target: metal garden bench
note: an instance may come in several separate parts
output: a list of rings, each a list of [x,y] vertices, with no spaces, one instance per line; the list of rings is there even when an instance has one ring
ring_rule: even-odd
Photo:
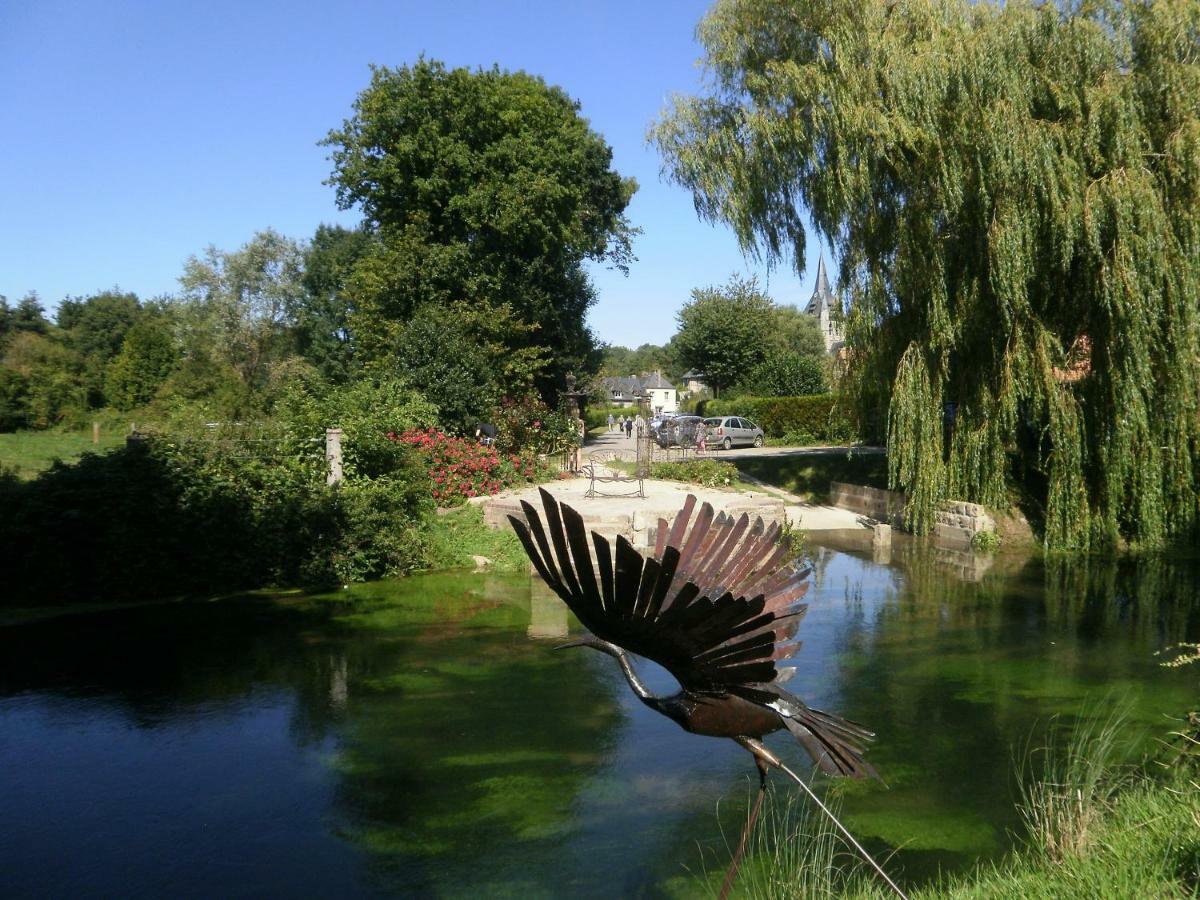
[[[645,499],[644,486],[644,479],[647,475],[646,467],[639,462],[636,466],[635,472],[631,474],[606,466],[605,463],[619,461],[622,457],[620,451],[605,450],[592,453],[580,472],[589,479],[589,486],[584,498],[605,497],[633,497]]]

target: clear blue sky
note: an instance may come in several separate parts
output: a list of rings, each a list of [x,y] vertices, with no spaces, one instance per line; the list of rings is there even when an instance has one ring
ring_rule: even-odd
[[[331,170],[319,140],[348,115],[356,94],[369,83],[369,63],[394,66],[415,60],[422,53],[450,64],[524,69],[562,87],[582,104],[582,113],[613,147],[615,169],[642,185],[628,212],[642,230],[630,276],[595,268],[599,300],[589,318],[600,339],[617,344],[663,343],[675,332],[675,314],[693,287],[724,282],[733,271],[754,272],[728,231],[698,222],[688,193],[660,181],[658,153],[644,143],[646,130],[674,92],[696,92],[702,80],[694,29],[709,3],[681,0],[392,3],[217,2],[189,3],[41,0],[0,3],[0,102],[6,133],[0,144],[0,292],[14,302],[34,289],[51,309],[62,299],[118,285],[145,298],[175,292],[185,259],[211,245],[233,250],[266,226],[296,238],[309,238],[319,222],[355,223],[358,214],[337,210],[332,189],[322,183]],[[813,239],[804,280],[783,269],[770,273],[769,291],[778,302],[804,303],[812,293],[818,246]]]

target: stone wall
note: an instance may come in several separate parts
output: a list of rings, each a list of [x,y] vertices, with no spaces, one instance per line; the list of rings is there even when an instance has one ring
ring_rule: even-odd
[[[868,517],[877,521],[895,526],[902,526],[905,503],[904,494],[865,486],[836,482],[831,482],[830,504]]]
[[[981,532],[995,532],[996,528],[995,522],[983,505],[958,501],[942,501],[935,515],[935,526],[934,537],[936,545],[948,547],[971,547],[975,534]]]
[[[996,522],[980,504],[949,500],[940,502],[936,511],[933,538],[936,546],[960,549],[970,547],[977,532],[996,532]],[[831,482],[831,505],[850,510],[884,524],[902,528],[905,498],[903,493],[838,482]]]

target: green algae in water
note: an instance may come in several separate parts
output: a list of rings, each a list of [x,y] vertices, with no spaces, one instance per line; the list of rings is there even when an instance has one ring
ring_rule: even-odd
[[[846,824],[859,839],[876,838],[895,848],[906,850],[937,850],[955,853],[986,856],[994,853],[1003,845],[996,828],[978,815],[955,815],[943,809],[927,807],[922,809],[920,803],[895,800],[876,810],[860,809],[843,817]]]

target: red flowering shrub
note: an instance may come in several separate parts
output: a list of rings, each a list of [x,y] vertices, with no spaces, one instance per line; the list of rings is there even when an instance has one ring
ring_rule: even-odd
[[[456,505],[471,497],[494,494],[507,488],[544,479],[547,474],[535,458],[527,455],[501,453],[493,447],[485,447],[470,439],[452,437],[434,429],[412,429],[402,433],[388,432],[386,437],[417,450],[428,461],[428,473],[431,480],[433,497],[439,505]]]
[[[503,450],[555,453],[573,445],[576,435],[574,422],[562,412],[553,410],[533,394],[519,399],[505,397],[492,414],[492,420],[498,429],[497,441]]]

